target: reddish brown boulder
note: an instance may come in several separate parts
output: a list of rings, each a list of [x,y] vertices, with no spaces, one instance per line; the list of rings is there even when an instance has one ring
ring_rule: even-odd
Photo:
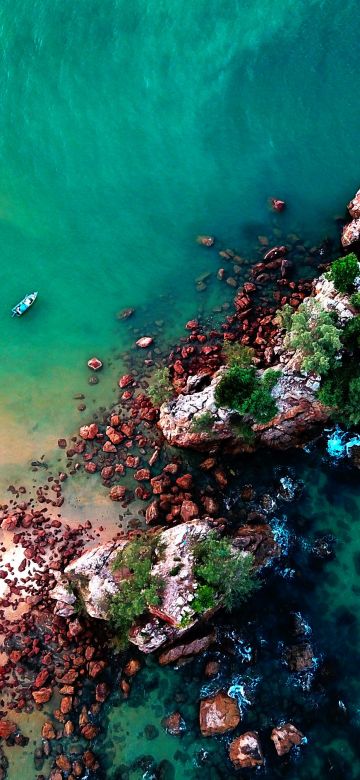
[[[145,513],[145,519],[147,524],[151,523],[159,518],[159,510],[158,503],[155,499],[155,501],[151,502],[148,506]]]
[[[17,731],[17,724],[9,720],[4,719],[0,719],[0,738],[7,739],[9,736]]]
[[[215,734],[222,734],[232,730],[237,727],[241,720],[241,716],[237,702],[234,698],[229,697],[223,690],[216,694],[201,701],[199,714],[200,724],[200,729],[203,736],[211,736]]]
[[[111,488],[109,494],[111,500],[114,501],[119,501],[123,499],[125,497],[126,489],[124,486],[116,485]]]
[[[219,671],[220,665],[218,661],[210,661],[206,664],[204,672],[205,676],[205,677],[210,678],[217,675]]]
[[[94,678],[104,670],[106,666],[105,662],[101,660],[97,661],[90,661],[88,666],[89,676],[92,678]]]
[[[105,701],[108,696],[110,691],[109,690],[108,686],[105,682],[101,682],[96,685],[95,697],[97,702],[102,703]]]
[[[199,516],[199,510],[198,506],[194,502],[189,500],[182,501],[180,513],[181,517],[184,522],[188,522]]]
[[[137,470],[134,474],[134,478],[138,481],[146,481],[150,480],[150,476],[151,476],[150,470],[146,468],[144,468]]]
[[[68,757],[64,754],[62,754],[56,757],[55,762],[58,768],[65,772],[69,772],[71,768],[71,762]]]
[[[229,754],[230,759],[236,769],[249,768],[254,768],[263,764],[264,760],[257,732],[253,732],[249,731],[241,735],[230,743]]]
[[[45,703],[49,701],[52,695],[52,690],[50,687],[46,687],[36,691],[32,691],[32,696],[36,704],[41,704]]]
[[[280,212],[284,210],[286,206],[286,205],[285,201],[279,199],[273,198],[271,198],[271,204],[274,211]]]
[[[99,729],[94,725],[90,723],[86,723],[81,729],[81,733],[84,738],[90,741],[96,737],[98,733]]]
[[[180,488],[184,490],[188,490],[191,488],[193,480],[192,475],[187,473],[181,476],[176,479],[176,483]]]
[[[35,688],[42,688],[48,679],[49,677],[49,673],[47,669],[42,669],[39,673],[35,679],[34,684]]]
[[[46,721],[43,725],[41,733],[43,738],[49,740],[51,740],[56,738],[56,733],[53,725],[51,721]]]
[[[287,662],[291,671],[300,672],[312,668],[314,665],[314,656],[312,646],[308,643],[300,644],[289,647],[287,653]]]
[[[89,461],[91,462],[86,463],[84,467],[85,471],[89,473],[94,473],[97,471],[97,467],[96,463]]]
[[[111,441],[106,441],[103,446],[102,448],[104,452],[109,453],[115,453],[117,452],[116,447]]]
[[[93,423],[89,425],[85,425],[80,428],[79,433],[80,437],[86,440],[91,440],[95,438],[99,431],[98,426],[94,423]]]
[[[181,735],[186,729],[185,723],[180,713],[178,712],[174,712],[167,717],[162,720],[162,726],[169,734],[177,736]]]
[[[348,205],[348,209],[350,214],[353,218],[360,218],[360,190],[358,190],[353,198]]]
[[[111,442],[112,444],[116,445],[120,444],[123,440],[123,435],[117,431],[111,426],[107,426],[106,430],[106,434]]]
[[[133,376],[129,374],[125,375],[124,375],[118,380],[118,384],[121,389],[122,389],[126,387],[131,384],[134,380]]]
[[[182,658],[190,657],[204,652],[210,645],[214,643],[216,636],[215,632],[212,633],[200,638],[195,639],[190,642],[178,644],[168,649],[161,653],[158,660],[161,665],[165,665],[169,663],[173,663]]]
[[[360,242],[360,218],[354,219],[343,228],[341,240],[342,246],[347,248],[353,245],[358,245]]]
[[[281,756],[289,752],[293,746],[301,744],[304,735],[291,723],[287,723],[283,725],[276,727],[272,730],[271,737],[278,755]]]
[[[124,673],[127,677],[131,677],[138,673],[141,668],[141,664],[139,660],[137,659],[133,659],[133,658],[128,661],[123,670]]]
[[[114,467],[112,466],[105,466],[107,467],[103,467],[101,471],[101,478],[105,480],[111,479],[111,478],[114,474]]]
[[[215,242],[215,238],[213,236],[205,235],[198,235],[196,239],[197,243],[198,243],[203,246],[207,247],[211,247],[213,246]]]
[[[64,696],[61,701],[60,708],[60,710],[63,715],[68,714],[70,713],[72,709],[72,705],[73,701],[71,696]]]

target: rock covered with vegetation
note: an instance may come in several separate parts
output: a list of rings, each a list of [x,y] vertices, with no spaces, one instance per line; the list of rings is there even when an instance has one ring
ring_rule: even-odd
[[[269,526],[242,526],[232,538],[219,538],[207,521],[196,520],[167,529],[142,534],[133,539],[101,545],[85,553],[65,569],[64,575],[52,595],[57,600],[56,612],[61,615],[66,593],[73,595],[72,609],[74,614],[80,608],[91,616],[108,621],[121,647],[129,640],[144,652],[149,653],[180,637],[201,619],[210,615],[221,606],[230,609],[246,600],[259,585],[255,573],[279,552]]]

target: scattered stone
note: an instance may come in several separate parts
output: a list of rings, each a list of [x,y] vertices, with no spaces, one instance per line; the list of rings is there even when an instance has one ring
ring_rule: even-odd
[[[278,755],[281,756],[289,752],[293,746],[301,744],[304,738],[303,734],[291,723],[286,723],[286,724],[273,728],[271,735],[271,739],[274,743],[274,746]]]
[[[102,361],[98,358],[96,357],[92,357],[94,358],[89,359],[87,363],[88,367],[93,370],[96,371],[100,370],[103,366],[103,365]]]
[[[180,735],[186,731],[186,725],[184,720],[179,712],[173,712],[167,717],[162,720],[162,727],[170,734],[176,736]]]
[[[211,247],[213,246],[215,242],[215,238],[213,236],[203,235],[198,235],[196,239],[197,243],[198,243],[203,246],[207,247]]]
[[[200,721],[200,729],[203,736],[211,736],[215,734],[222,734],[232,730],[237,727],[241,719],[241,714],[236,699],[229,697],[223,690],[216,694],[201,701],[199,717]]]
[[[151,337],[142,337],[136,341],[136,346],[143,349],[146,348],[148,348],[153,342],[153,338]]]
[[[254,768],[263,765],[264,760],[257,732],[249,731],[238,737],[230,743],[229,754],[230,759],[236,769],[249,768]]]

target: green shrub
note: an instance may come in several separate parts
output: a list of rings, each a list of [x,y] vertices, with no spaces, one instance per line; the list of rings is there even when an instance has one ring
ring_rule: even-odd
[[[255,434],[250,425],[242,420],[241,418],[236,418],[238,419],[231,420],[231,429],[235,437],[239,439],[245,444],[252,445],[255,439]]]
[[[301,366],[304,371],[324,375],[332,367],[341,348],[341,343],[340,339],[341,331],[335,324],[333,315],[323,310],[315,299],[305,304],[301,304],[292,318],[291,329],[286,338],[286,345],[302,353],[302,362]]]
[[[164,403],[169,401],[173,394],[173,387],[170,378],[170,372],[166,366],[155,371],[152,377],[152,384],[148,389],[148,395],[152,403],[155,407],[159,407]]]
[[[354,280],[359,271],[358,261],[356,256],[353,252],[347,255],[339,258],[332,263],[330,270],[327,277],[332,280],[336,289],[337,290],[342,293],[350,292],[353,286]]]
[[[288,332],[291,328],[292,318],[294,313],[294,309],[292,308],[290,304],[285,304],[281,309],[276,310],[276,319],[280,327],[285,329]]]
[[[214,604],[219,600],[230,610],[244,602],[255,590],[258,586],[258,581],[254,578],[253,567],[253,558],[251,554],[234,553],[228,539],[217,539],[216,534],[212,532],[204,540],[194,544],[195,574],[201,586],[207,586],[213,593]],[[202,591],[201,601],[207,604],[211,603],[210,591]]]
[[[254,349],[236,342],[225,342],[222,349],[223,354],[227,365],[231,367],[235,365],[245,368],[251,366],[254,355]]]
[[[248,368],[242,368],[238,366],[232,366],[223,376],[216,387],[215,394],[215,400],[218,406],[233,409],[243,415],[247,414],[251,416],[255,421],[263,423],[267,422],[275,416],[277,409],[276,404],[271,395],[271,390],[280,375],[280,372],[268,371],[261,380],[256,377],[256,372],[254,367]]]
[[[193,610],[198,613],[201,614],[212,608],[216,605],[215,593],[213,588],[209,585],[205,584],[203,585],[199,585],[196,591],[196,595],[191,605]]]
[[[360,370],[358,361],[354,361],[353,356],[346,356],[343,361],[342,365],[331,372],[322,382],[321,388],[318,393],[319,400],[327,406],[333,407],[333,419],[346,427],[360,424]]]
[[[109,615],[111,624],[117,635],[121,647],[127,646],[129,631],[136,620],[147,610],[150,605],[156,605],[160,603],[159,592],[162,584],[160,579],[151,575],[151,568],[156,559],[155,550],[158,540],[156,536],[150,536],[145,535],[129,543],[118,555],[113,565],[114,570],[124,569],[130,575],[120,582],[118,592],[111,597],[109,604]]]
[[[198,415],[192,419],[191,426],[191,432],[198,433],[206,432],[210,432],[212,428],[213,422],[213,415],[209,412],[205,412],[199,415]]]
[[[358,292],[352,295],[350,299],[351,304],[353,305],[355,309],[360,310],[360,293]]]
[[[360,315],[359,315],[347,321],[341,335],[341,339],[344,346],[349,350],[357,349],[360,345]]]

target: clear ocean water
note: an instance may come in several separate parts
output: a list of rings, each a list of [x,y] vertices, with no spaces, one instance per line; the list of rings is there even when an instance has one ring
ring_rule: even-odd
[[[88,409],[111,400],[124,353],[135,340],[131,330],[115,318],[122,307],[135,307],[134,327],[144,336],[162,319],[160,346],[178,337],[185,321],[202,309],[212,309],[219,293],[216,254],[203,251],[194,241],[198,233],[214,233],[222,243],[250,256],[258,240],[275,223],[266,201],[273,194],[289,202],[280,225],[312,244],[335,232],[334,220],[359,185],[359,88],[357,3],[338,0],[193,0],[2,0],[0,7],[0,271],[1,287],[0,324],[1,482],[4,486],[43,453],[52,451],[59,436],[69,436],[82,418],[72,395],[83,391]],[[319,459],[307,473],[309,502],[315,528],[329,527],[340,539],[340,554],[316,583],[316,618],[319,643],[338,637],[342,682],[352,699],[352,713],[360,706],[350,646],[360,626],[356,570],[358,501],[356,480],[347,481],[340,470],[336,483],[336,501],[331,495],[334,479]],[[288,777],[359,777],[360,769],[354,763],[354,717],[349,733],[343,725],[328,738],[337,755],[346,757],[346,775],[325,762],[307,761],[305,770],[290,768]],[[150,722],[151,697],[143,715],[130,708],[120,721],[129,732],[121,761],[125,764],[152,748],[142,745],[132,728],[130,712],[143,723]],[[226,777],[219,768],[206,775],[168,747],[173,738],[163,737],[156,754],[175,763],[174,777]],[[31,290],[39,290],[39,299],[26,317],[12,321],[9,309]],[[86,360],[95,353],[105,360],[105,368],[96,387],[88,387]],[[334,604],[340,609],[345,600],[353,625],[352,633],[342,623],[336,636]],[[198,294],[194,280],[205,272],[213,272],[207,292]],[[108,758],[109,778],[117,777],[115,767]],[[33,778],[30,761],[22,776]],[[324,503],[324,490],[330,490],[328,504]],[[10,767],[11,780],[19,775]]]

